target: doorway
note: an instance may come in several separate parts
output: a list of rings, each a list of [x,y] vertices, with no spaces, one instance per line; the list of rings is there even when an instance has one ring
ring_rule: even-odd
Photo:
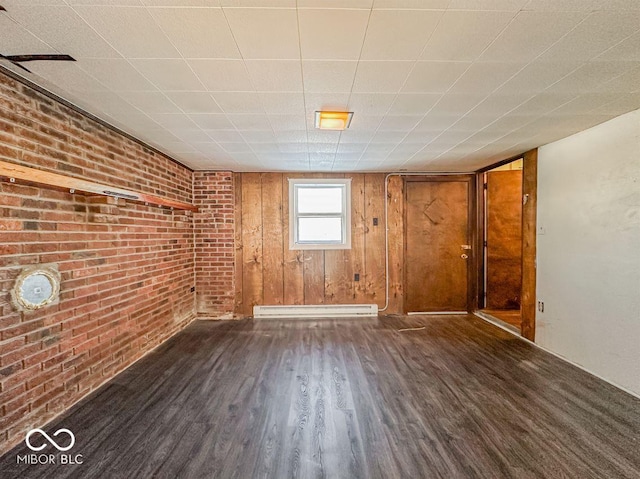
[[[521,309],[522,279],[522,222],[523,160],[519,159],[484,173],[484,256],[484,294],[482,307],[483,311],[520,332],[522,319]]]
[[[404,278],[405,288],[404,309],[406,313],[431,312],[466,312],[470,310],[470,265],[472,258],[470,212],[473,195],[472,189],[473,185],[472,177],[454,176],[445,177],[418,177],[405,179],[405,259]]]

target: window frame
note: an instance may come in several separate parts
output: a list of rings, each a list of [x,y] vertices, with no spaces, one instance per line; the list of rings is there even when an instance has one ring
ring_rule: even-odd
[[[328,250],[351,249],[351,178],[320,179],[312,178],[288,178],[289,184],[289,250]],[[297,201],[298,197],[297,192],[297,187],[311,187],[315,185],[320,188],[332,185],[343,189],[342,204],[342,214],[332,213],[311,213],[299,214],[297,210]],[[341,218],[342,230],[342,242],[300,242],[298,239],[298,218],[309,218],[313,217],[318,218]]]

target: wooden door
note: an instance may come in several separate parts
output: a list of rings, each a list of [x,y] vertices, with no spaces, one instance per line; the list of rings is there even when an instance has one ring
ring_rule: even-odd
[[[405,260],[405,312],[468,311],[468,270],[472,252],[467,246],[470,242],[469,216],[470,182],[465,179],[459,181],[451,180],[427,180],[417,181],[408,178],[406,183]]]
[[[487,172],[487,185],[486,278],[486,308],[502,310],[520,310],[522,279],[522,171],[517,170]]]

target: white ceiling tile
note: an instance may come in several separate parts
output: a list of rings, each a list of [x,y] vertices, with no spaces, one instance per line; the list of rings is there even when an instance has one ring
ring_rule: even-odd
[[[396,130],[383,130],[382,125],[381,125],[380,129],[376,131],[375,136],[371,139],[371,143],[398,143],[402,141],[408,133],[408,129]]]
[[[639,9],[637,0],[607,0],[604,2],[601,0],[564,0],[560,1],[554,0],[531,0],[524,6],[524,10],[544,11],[592,11],[602,9],[605,5],[607,9],[616,10],[622,10]]]
[[[428,132],[441,131],[445,130],[455,123],[460,117],[459,115],[449,114],[433,114],[429,113],[416,125],[415,130],[419,132]]]
[[[274,131],[289,130],[306,130],[305,117],[301,115],[269,115],[269,119],[272,127]]]
[[[489,93],[497,89],[504,83],[521,70],[524,65],[519,63],[493,63],[476,62],[459,78],[449,91],[451,93],[475,93],[484,92]]]
[[[302,62],[303,70],[304,90],[308,92],[347,92],[351,91],[355,75],[357,65],[357,61],[333,61],[311,60],[306,60]]]
[[[217,92],[212,94],[212,96],[223,111],[230,114],[247,113],[265,113],[257,93],[253,92]]]
[[[268,114],[297,114],[304,115],[305,113],[304,95],[302,93],[280,92],[260,92],[258,94],[264,111]]]
[[[337,92],[330,95],[318,93],[308,93],[304,92],[305,104],[308,114],[321,110],[330,111],[345,111],[347,108],[350,94],[346,93],[341,93]]]
[[[148,114],[155,113],[181,113],[180,109],[162,93],[158,91],[122,91],[118,93],[118,95],[135,107]]]
[[[195,142],[206,142],[211,140],[206,133],[200,129],[189,129],[185,130],[179,129],[173,129],[171,133],[181,140],[188,143]]]
[[[220,7],[220,0],[180,0],[180,5],[184,7],[186,6],[205,7]],[[143,4],[149,7],[168,7],[175,6],[177,0],[140,0]]]
[[[483,94],[445,94],[438,102],[429,113],[437,116],[442,115],[463,115],[472,109],[487,97]]]
[[[356,159],[366,150],[368,143],[345,143],[341,142],[338,146],[337,153],[342,155],[351,154],[351,158],[355,157]]]
[[[239,131],[248,130],[268,130],[271,126],[269,118],[266,114],[228,114],[227,116],[231,122]]]
[[[265,153],[276,153],[280,151],[279,144],[277,143],[249,143],[253,151],[258,154]]]
[[[446,9],[451,1],[449,0],[374,0],[374,9],[410,9],[414,10],[419,9]]]
[[[32,1],[27,5],[17,5],[9,8],[9,16],[14,19],[35,35],[59,52],[68,54],[77,59],[81,58],[110,58],[119,57],[117,52],[91,28],[87,25],[85,21],[68,6],[36,6]],[[6,34],[10,34],[0,19],[1,31]],[[2,38],[3,50],[4,55],[8,53],[4,45],[11,45]],[[22,35],[15,38],[23,38]],[[68,34],[73,31],[73,35]]]
[[[636,92],[640,91],[640,64],[638,66],[621,75],[599,85],[592,90],[596,91],[609,91],[623,93]]]
[[[489,96],[471,110],[472,114],[477,115],[493,115],[500,116],[507,113],[525,102],[531,98],[530,94],[525,93],[518,95],[507,95],[493,94]]]
[[[583,13],[567,12],[523,12],[519,13],[507,27],[483,53],[479,58],[483,61],[526,62],[534,59],[554,43],[574,28],[585,17]]]
[[[442,15],[441,11],[415,10],[374,10],[371,14],[362,51],[361,58],[365,60],[416,60],[422,51],[425,44],[430,37]]]
[[[388,115],[384,117],[379,126],[379,131],[403,131],[407,132],[413,129],[416,125],[424,116],[407,115],[397,116]]]
[[[314,128],[307,131],[307,138],[310,143],[332,143],[337,144],[340,140],[340,138],[343,132],[342,131],[324,130]]]
[[[223,114],[189,114],[188,117],[199,127],[205,130],[229,129],[233,129],[233,126],[230,121],[227,115]]]
[[[421,93],[441,93],[446,92],[467,69],[472,64],[465,62],[428,62],[420,61],[415,64],[415,66],[402,89],[403,94],[412,92]]]
[[[359,58],[369,17],[369,10],[315,9],[303,9],[298,11],[298,15],[302,56],[304,60],[312,59],[355,60]]]
[[[456,61],[474,61],[507,25],[516,14],[512,12],[457,11],[446,11],[432,36],[429,40],[421,56],[421,60]]]
[[[75,92],[80,93],[94,91],[103,91],[108,90],[106,85],[90,75],[81,70],[78,63],[70,62],[49,62],[43,61],[41,62],[31,62],[27,65],[28,69],[35,74],[45,79],[55,85],[64,85],[65,90],[72,93]]]
[[[184,113],[221,113],[222,111],[210,93],[206,92],[189,91],[185,92],[177,91],[169,91],[165,93],[167,97],[181,109]]]
[[[56,50],[38,38],[26,29],[19,25],[7,15],[0,15],[0,43],[3,55],[29,54],[44,53],[58,53]]]
[[[377,124],[372,128],[368,130],[362,129],[355,130],[351,129],[343,131],[340,137],[340,144],[368,144],[375,135],[377,126],[378,126],[381,119],[379,117]]]
[[[376,130],[380,124],[384,116],[362,115],[358,116],[354,114],[352,121],[349,128],[349,131],[365,131]],[[344,137],[344,131],[343,134]]]
[[[595,59],[597,60],[610,61],[640,61],[640,31],[621,42],[605,51]]]
[[[297,60],[247,60],[245,63],[251,79],[252,83],[257,91],[270,91],[291,92],[302,91],[302,85],[301,62]]]
[[[202,90],[203,86],[186,61],[179,59],[136,59],[131,61],[132,65],[146,78],[161,90],[170,91],[185,91]]]
[[[296,8],[296,0],[219,0],[222,7],[250,7],[273,8]]]
[[[195,124],[187,115],[182,113],[176,114],[162,114],[151,114],[150,117],[159,124],[169,130],[178,129],[197,129],[198,125]]]
[[[221,130],[208,129],[204,129],[205,133],[213,140],[216,142],[222,142],[226,143],[235,142],[244,142],[245,138],[235,129]]]
[[[271,128],[268,130],[258,130],[244,131],[242,135],[246,141],[253,144],[260,143],[268,143],[275,142],[275,135]]]
[[[70,5],[82,5],[101,6],[105,6],[109,5],[114,6],[142,6],[141,0],[65,0]]]
[[[598,91],[599,86],[627,72],[640,65],[634,62],[602,62],[594,61],[586,64],[553,85],[548,90],[555,92],[576,92],[580,93],[592,91]]]
[[[578,96],[578,93],[572,92],[558,93],[542,92],[537,94],[512,111],[508,116],[511,117],[518,115],[535,115],[537,116],[546,114],[559,106],[572,100]]]
[[[582,63],[567,61],[565,62],[535,62],[528,65],[521,71],[502,85],[498,91],[503,94],[525,92],[537,93],[542,91],[581,66]]]
[[[151,8],[149,10],[154,20],[163,31],[171,42],[185,58],[241,58],[239,52],[230,29],[221,8]]]
[[[401,93],[396,96],[393,104],[389,112],[391,114],[397,115],[426,114],[431,109],[441,96],[441,94],[435,93]]]
[[[597,11],[592,13],[580,24],[541,56],[540,61],[584,61],[589,60],[602,53],[611,46],[620,42],[640,29],[640,10],[627,12]]]
[[[614,92],[609,92],[607,93],[585,93],[567,103],[560,105],[549,114],[550,116],[567,115],[582,115],[589,114],[594,110],[619,98],[619,94]]]
[[[361,61],[358,65],[353,90],[355,92],[368,92],[395,93],[399,91],[405,82],[414,62],[400,61],[402,62],[375,61]]]
[[[156,87],[151,83],[133,67],[130,63],[123,59],[83,59],[77,64],[81,69],[102,82],[110,89],[116,91],[156,90]]]
[[[283,129],[279,129],[274,132],[278,143],[299,142],[307,142],[308,137],[306,129],[288,130]]]
[[[232,143],[218,143],[226,152],[231,153],[245,153],[254,151],[250,147],[247,143],[236,142]]]
[[[268,9],[226,8],[225,13],[235,39],[244,59],[300,59],[298,36],[297,14],[295,9]]]
[[[204,85],[210,91],[252,91],[254,90],[242,60],[200,59],[188,60],[188,63]]]
[[[448,8],[452,10],[456,9],[465,10],[492,11],[494,10],[499,11],[509,11],[518,12],[527,4],[528,0],[451,0],[449,4]]]
[[[297,4],[298,8],[329,8],[333,9],[337,8],[348,9],[370,9],[373,4],[373,0],[297,0]]]
[[[121,8],[106,6],[76,6],[75,11],[93,28],[121,54],[129,58],[178,58],[179,54],[162,31],[153,20],[146,8],[138,7]]]
[[[360,116],[369,115],[383,115],[387,113],[396,98],[396,93],[353,93],[349,99],[348,110],[354,112],[354,115]]]

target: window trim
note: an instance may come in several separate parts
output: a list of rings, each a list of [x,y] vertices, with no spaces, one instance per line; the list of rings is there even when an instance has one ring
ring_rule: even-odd
[[[320,179],[312,178],[288,178],[289,184],[289,250],[328,250],[351,249],[351,178]],[[296,187],[306,185],[338,185],[344,189],[343,202],[343,214],[309,214],[297,215],[297,200]],[[298,217],[312,217],[331,218],[339,217],[342,219],[343,233],[343,239],[341,243],[331,242],[323,243],[319,242],[311,243],[302,243],[297,241],[298,225]]]

